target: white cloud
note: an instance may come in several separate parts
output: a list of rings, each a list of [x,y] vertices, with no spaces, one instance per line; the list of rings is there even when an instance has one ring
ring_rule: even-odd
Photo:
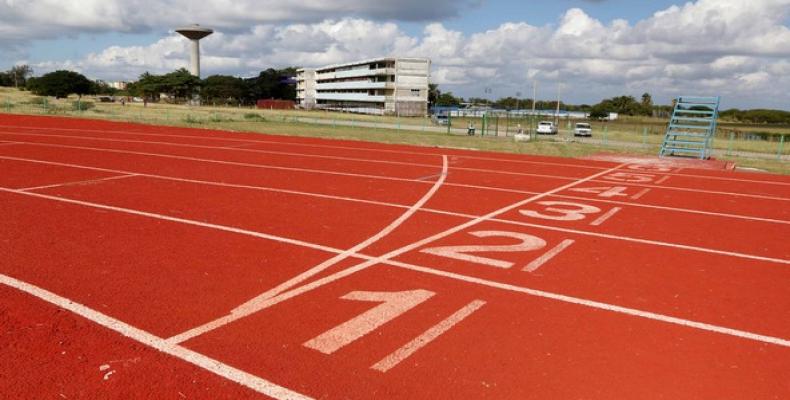
[[[638,95],[647,90],[663,102],[678,94],[722,95],[733,104],[754,104],[769,101],[772,107],[790,107],[790,61],[790,29],[785,25],[790,12],[790,0],[700,0],[681,6],[673,6],[635,23],[620,20],[604,23],[575,8],[568,10],[552,25],[534,26],[524,22],[505,23],[493,29],[469,35],[446,28],[442,23],[428,23],[420,35],[408,35],[395,23],[366,18],[323,19],[319,21],[286,23],[259,21],[247,28],[220,29],[202,42],[204,74],[227,73],[250,75],[268,67],[324,65],[371,57],[397,55],[429,57],[433,62],[433,81],[458,94],[466,96],[482,96],[484,88],[491,87],[496,97],[530,92],[531,80],[539,80],[543,98],[552,98],[556,81],[562,81],[571,101],[588,102],[626,93]],[[39,73],[60,66],[77,68],[93,76],[112,79],[133,78],[145,71],[166,72],[187,65],[187,41],[173,34],[147,46],[111,47],[82,59],[59,63],[51,62],[33,66]],[[239,21],[255,17],[262,3],[250,8],[246,2],[210,2],[215,21]],[[113,21],[118,11],[117,3],[87,2],[102,18],[83,16],[82,20]],[[396,12],[384,2],[382,7],[371,1],[365,12],[372,16]],[[287,18],[294,10],[271,0],[271,14]],[[323,10],[324,1],[305,1],[302,9]],[[405,7],[417,11],[423,2],[407,1]],[[362,4],[356,0],[338,2],[340,8]],[[134,26],[135,17],[121,21],[122,26]],[[63,21],[81,20],[77,15]]]

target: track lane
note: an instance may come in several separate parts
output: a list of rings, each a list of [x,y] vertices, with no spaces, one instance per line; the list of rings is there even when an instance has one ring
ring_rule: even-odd
[[[0,327],[3,339],[0,348],[0,377],[0,392],[6,398],[124,398],[201,398],[206,396],[216,399],[266,399],[270,398],[183,361],[150,348],[70,312],[0,283]]]
[[[712,398],[733,396],[780,397],[787,392],[788,349],[602,311],[589,313],[573,305],[511,294],[460,282],[378,266],[214,331],[185,343],[188,347],[254,372],[277,370],[272,378],[286,385],[304,384],[312,397],[370,398],[371,393],[388,398],[522,398],[573,397],[636,398],[660,395],[669,398]],[[340,298],[355,291],[394,292],[419,289],[431,291],[436,295],[329,355],[304,346],[307,341],[370,309],[376,304]],[[370,367],[446,316],[477,298],[486,305],[384,374]]]

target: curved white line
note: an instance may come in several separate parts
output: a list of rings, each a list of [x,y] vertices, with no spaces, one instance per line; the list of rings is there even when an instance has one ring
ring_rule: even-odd
[[[289,289],[352,256],[389,234],[403,223],[426,204],[440,188],[446,179],[448,171],[448,156],[443,155],[442,171],[439,178],[425,195],[402,214],[379,232],[354,246],[334,256],[304,272],[255,297],[235,308],[230,312],[235,318],[229,318],[225,316],[189,330],[168,339],[171,343],[180,343],[207,332],[234,320],[254,313],[262,309],[265,301]],[[225,323],[218,324],[219,319]]]

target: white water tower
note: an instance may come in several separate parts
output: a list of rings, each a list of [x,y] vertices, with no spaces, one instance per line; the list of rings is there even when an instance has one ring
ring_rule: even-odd
[[[177,28],[176,31],[187,38],[191,40],[191,54],[190,73],[195,76],[200,77],[200,55],[199,40],[213,33],[213,30],[208,28],[202,27],[197,24],[193,24],[193,25]]]

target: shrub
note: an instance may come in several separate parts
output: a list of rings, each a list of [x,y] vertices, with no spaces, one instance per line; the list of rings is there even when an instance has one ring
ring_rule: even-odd
[[[204,122],[196,117],[195,117],[190,114],[188,114],[183,118],[184,122],[191,124],[201,124]]]
[[[72,107],[72,111],[85,111],[87,110],[95,107],[95,105],[93,102],[85,101],[75,101],[71,103]]]
[[[244,114],[244,119],[251,120],[265,121],[265,119],[262,115],[255,113],[248,113]]]

